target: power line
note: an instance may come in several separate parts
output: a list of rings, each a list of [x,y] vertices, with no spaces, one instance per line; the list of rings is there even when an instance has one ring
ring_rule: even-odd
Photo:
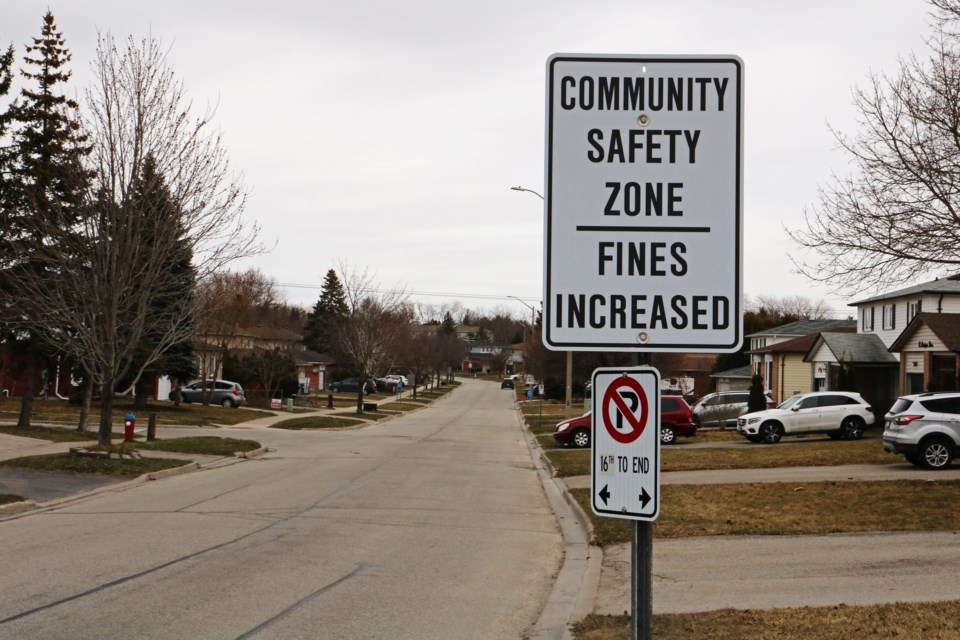
[[[512,299],[519,299],[525,301],[540,303],[540,298],[534,298],[518,296],[496,295],[492,295],[469,293],[435,292],[430,291],[400,290],[404,293],[415,296],[458,298],[489,300],[497,300],[508,301]],[[322,285],[291,283],[286,283],[278,282],[277,285],[286,288],[299,289],[322,290]],[[395,293],[397,289],[368,288],[361,288],[361,291],[376,293]]]

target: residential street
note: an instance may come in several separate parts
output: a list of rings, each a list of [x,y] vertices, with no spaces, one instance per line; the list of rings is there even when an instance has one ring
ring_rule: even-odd
[[[454,394],[429,408],[362,429],[325,432],[245,430],[244,434],[277,449],[263,458],[106,491],[63,506],[3,522],[0,531],[5,560],[0,586],[0,638],[519,638],[535,624],[560,566],[563,542],[519,428],[511,395],[492,384],[467,382]]]

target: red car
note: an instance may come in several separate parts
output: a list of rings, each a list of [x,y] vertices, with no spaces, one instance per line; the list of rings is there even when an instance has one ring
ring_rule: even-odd
[[[678,436],[690,437],[695,435],[698,427],[693,421],[692,410],[682,396],[666,396],[661,396],[660,436],[661,444],[674,444]],[[560,422],[556,426],[553,434],[556,442],[563,445],[569,445],[579,448],[590,446],[592,439],[591,425],[593,420],[589,412],[581,416]]]

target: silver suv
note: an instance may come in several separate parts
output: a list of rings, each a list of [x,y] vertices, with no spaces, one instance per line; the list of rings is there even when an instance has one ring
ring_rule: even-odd
[[[196,402],[202,402],[204,393],[212,388],[210,403],[229,408],[242,406],[246,404],[246,398],[242,387],[239,383],[223,380],[208,380],[195,382],[180,389],[182,400],[187,403]],[[175,391],[170,391],[169,400],[174,400]]]
[[[960,451],[960,393],[926,393],[900,397],[885,416],[885,429],[883,433],[883,445],[885,451],[904,455],[907,460],[913,464],[935,470],[947,468]]]

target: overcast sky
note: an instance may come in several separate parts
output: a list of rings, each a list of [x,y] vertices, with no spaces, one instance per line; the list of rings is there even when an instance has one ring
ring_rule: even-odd
[[[236,267],[256,267],[282,285],[289,300],[312,307],[326,271],[342,262],[370,270],[385,287],[404,286],[416,301],[437,304],[454,297],[473,308],[501,306],[527,318],[530,311],[508,295],[536,305],[542,296],[543,214],[541,199],[509,188],[518,185],[543,193],[545,64],[552,53],[683,54],[737,54],[745,63],[744,291],[749,295],[805,295],[845,313],[847,301],[793,273],[788,255],[796,251],[782,227],[796,227],[832,171],[844,173],[847,160],[836,150],[826,122],[851,133],[856,130],[850,90],[872,71],[894,71],[899,57],[922,49],[929,6],[920,0],[810,0],[806,2],[679,0],[428,1],[314,0],[166,0],[160,3],[137,0],[5,1],[0,9],[0,45],[14,44],[21,63],[24,45],[40,31],[42,14],[50,7],[73,55],[74,90],[86,86],[98,30],[120,37],[153,34],[172,47],[170,59],[198,110],[214,104],[234,168],[242,172],[252,195],[246,214],[257,221],[272,252]]]

